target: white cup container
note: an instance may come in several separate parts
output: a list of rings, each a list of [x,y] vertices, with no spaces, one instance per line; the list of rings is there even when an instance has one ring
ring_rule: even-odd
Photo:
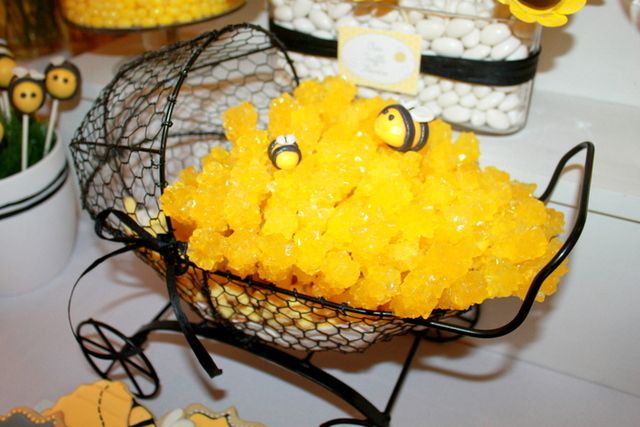
[[[71,164],[67,166],[64,143],[58,142],[47,156],[24,171],[0,180],[0,260],[0,297],[24,294],[46,285],[64,268],[74,247],[77,228],[77,213],[74,188],[72,182]]]

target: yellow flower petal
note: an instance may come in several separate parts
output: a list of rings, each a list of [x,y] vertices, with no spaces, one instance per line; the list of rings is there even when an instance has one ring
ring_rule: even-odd
[[[575,13],[584,7],[586,3],[586,0],[564,0],[554,8],[553,12],[564,15],[571,14]]]
[[[515,17],[524,22],[528,23],[532,23],[536,22],[536,16],[533,14],[528,12],[526,6],[519,4],[521,3],[512,2],[510,5],[510,11]]]
[[[518,19],[524,22],[529,23],[537,22],[544,26],[551,27],[555,27],[563,25],[568,22],[566,15],[575,13],[584,7],[587,0],[561,0],[553,6],[544,9],[531,7],[520,0],[498,0],[499,2],[509,6],[510,12]]]
[[[548,27],[556,27],[561,26],[567,23],[568,19],[565,15],[555,14],[556,13],[552,13],[541,16],[539,16],[537,20],[542,25]]]

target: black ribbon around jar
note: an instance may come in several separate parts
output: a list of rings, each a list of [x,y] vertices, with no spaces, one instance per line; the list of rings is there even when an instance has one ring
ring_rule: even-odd
[[[98,236],[109,241],[123,243],[124,246],[97,259],[81,273],[72,288],[67,307],[69,324],[76,341],[82,346],[82,340],[74,328],[71,318],[71,305],[74,292],[82,278],[103,262],[114,256],[138,249],[147,249],[157,253],[164,259],[166,272],[165,278],[169,300],[175,317],[188,343],[200,364],[211,378],[222,374],[210,355],[198,339],[193,327],[182,309],[176,283],[176,277],[185,273],[190,266],[183,255],[184,243],[176,241],[173,234],[168,233],[153,235],[146,230],[126,213],[115,209],[105,209],[97,215],[95,222],[95,231]],[[108,234],[110,228],[108,220],[112,215],[130,230],[131,235],[121,237]]]
[[[61,170],[57,173],[53,179],[42,188],[30,195],[18,200],[0,206],[0,220],[12,217],[31,209],[47,201],[59,191],[60,191],[68,179],[69,168],[66,160],[65,163]]]
[[[493,86],[508,86],[521,84],[529,81],[535,77],[540,50],[538,49],[522,60],[506,61],[488,61],[428,55],[422,55],[420,69],[422,73],[463,82]],[[276,36],[289,50],[304,54],[333,58],[337,57],[338,50],[337,41],[319,38],[283,27],[270,20],[270,29]]]

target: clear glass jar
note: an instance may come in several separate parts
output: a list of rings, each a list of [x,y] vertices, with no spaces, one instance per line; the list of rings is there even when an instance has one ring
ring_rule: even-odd
[[[337,0],[270,0],[270,27],[290,50],[300,78],[321,78],[338,72],[336,56],[332,54],[331,45],[336,42],[338,30],[341,26],[353,26],[418,34],[422,39],[422,66],[416,95],[412,96],[359,87],[360,96],[382,96],[413,104],[425,105],[445,120],[459,127],[487,133],[506,134],[521,130],[526,124],[539,48],[541,31],[539,25],[523,23],[510,16],[508,10],[493,0],[399,0],[396,5],[388,2]]]
[[[64,35],[60,25],[59,18],[54,2],[49,0],[1,0],[0,5],[0,38],[5,38],[12,53],[18,58],[34,58],[54,52],[62,48],[64,43]]]
[[[64,18],[75,25],[83,28],[103,30],[125,30],[162,28],[204,21],[234,11],[245,4],[245,0],[201,0],[196,2],[179,0],[147,1],[113,0],[106,1],[100,0],[62,0],[61,5]]]

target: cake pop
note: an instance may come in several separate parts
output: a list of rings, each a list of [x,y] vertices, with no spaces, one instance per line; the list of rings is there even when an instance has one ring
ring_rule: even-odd
[[[59,101],[73,98],[77,93],[80,86],[81,76],[78,67],[71,62],[62,57],[55,57],[45,69],[45,85],[47,93],[53,98],[47,131],[44,148],[44,154],[48,153],[51,147],[52,136],[54,127],[57,120]]]
[[[0,38],[0,91],[2,94],[0,100],[0,106],[8,120],[10,116],[10,106],[7,91],[11,80],[13,76],[13,70],[16,66],[13,53],[8,48],[5,40]]]
[[[34,71],[29,71],[20,67],[16,67],[13,71],[15,75],[9,86],[10,99],[13,106],[16,110],[22,114],[22,140],[21,169],[24,170],[28,167],[28,147],[29,115],[35,112],[44,104],[45,98],[44,76]]]
[[[77,66],[71,62],[61,57],[55,57],[45,69],[45,84],[47,92],[54,100],[68,100],[75,96],[80,86],[81,78],[80,72]]]

